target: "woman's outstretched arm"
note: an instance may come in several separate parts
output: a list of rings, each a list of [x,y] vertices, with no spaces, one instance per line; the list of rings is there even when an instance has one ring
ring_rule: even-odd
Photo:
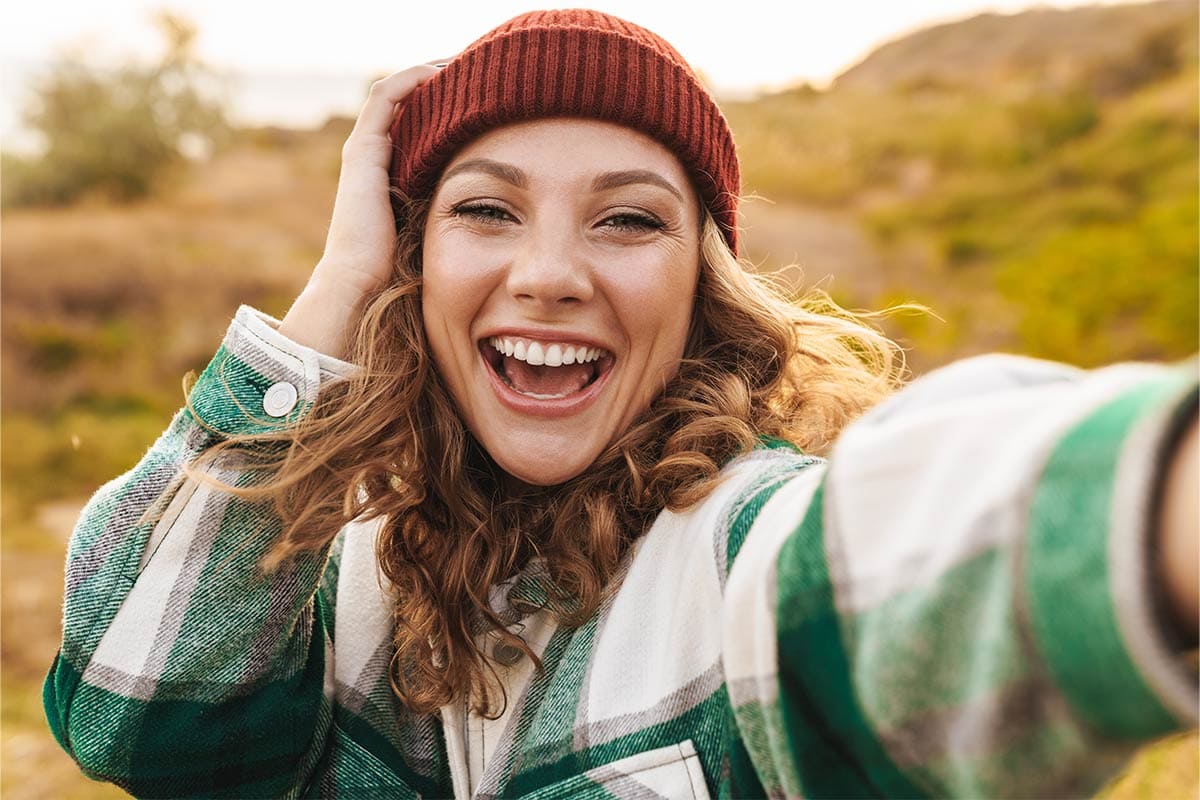
[[[751,759],[765,789],[781,796],[1081,796],[1095,792],[1145,741],[1197,723],[1197,678],[1186,654],[1195,589],[1187,574],[1196,546],[1194,440],[1180,435],[1196,419],[1196,370],[1127,364],[1091,372],[1016,357],[991,356],[961,362],[922,378],[845,430],[825,467],[803,471],[764,504],[730,573],[726,594],[725,664],[731,702]]]

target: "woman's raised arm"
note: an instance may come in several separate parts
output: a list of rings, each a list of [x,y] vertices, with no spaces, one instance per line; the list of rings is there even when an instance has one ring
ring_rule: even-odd
[[[243,499],[214,484],[244,486],[254,481],[229,452],[199,467],[197,460],[214,444],[230,437],[286,430],[307,413],[326,384],[347,376],[353,367],[339,359],[347,325],[363,295],[388,275],[395,232],[388,192],[386,127],[396,102],[434,68],[420,66],[377,83],[348,142],[326,252],[281,332],[271,319],[247,307],[240,309],[216,355],[192,388],[187,405],[134,469],[101,488],[84,509],[68,547],[62,646],[43,688],[47,717],[55,737],[90,776],[114,782],[138,796],[280,796],[295,792],[307,781],[325,749],[331,721],[327,674],[331,668],[333,587],[322,582],[337,569],[328,565],[330,549],[302,554],[266,575],[260,565],[280,533],[281,523],[271,504]],[[201,468],[213,481],[195,478]]]

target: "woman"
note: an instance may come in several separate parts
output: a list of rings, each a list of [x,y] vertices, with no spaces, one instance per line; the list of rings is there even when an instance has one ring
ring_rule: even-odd
[[[976,359],[929,376],[876,406],[896,381],[895,348],[846,318],[801,311],[776,299],[736,265],[738,166],[725,119],[681,58],[652,32],[593,11],[524,14],[490,33],[443,67],[419,66],[376,83],[347,143],[326,253],[282,323],[244,308],[172,426],[132,472],[102,489],[86,510],[69,548],[63,648],[46,684],[46,711],[58,739],[88,772],[146,796],[488,797],[1057,795],[1094,790],[1142,741],[1195,722],[1195,685],[1180,657],[1195,629],[1195,447],[1195,380],[1157,367],[1120,367],[1091,374],[1014,358]]]

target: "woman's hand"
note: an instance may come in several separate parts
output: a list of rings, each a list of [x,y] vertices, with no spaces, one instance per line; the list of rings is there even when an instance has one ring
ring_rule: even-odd
[[[1172,456],[1166,473],[1160,512],[1158,574],[1165,587],[1167,599],[1186,646],[1195,647],[1197,643],[1197,627],[1200,622],[1200,534],[1197,517],[1197,501],[1200,484],[1200,423],[1194,418]]]
[[[397,104],[438,71],[438,66],[420,65],[391,75],[374,83],[353,129],[343,147],[339,182],[324,252],[305,287],[285,317],[279,330],[291,339],[329,355],[345,358],[352,327],[365,297],[380,288],[390,274],[396,238],[395,224],[389,194],[389,170],[393,148],[388,132]]]

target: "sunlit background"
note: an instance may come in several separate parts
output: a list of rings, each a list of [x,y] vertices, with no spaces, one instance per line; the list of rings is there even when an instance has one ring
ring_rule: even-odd
[[[0,46],[6,77],[5,135],[12,129],[11,89],[21,90],[22,70],[39,68],[59,48],[83,49],[100,61],[156,58],[162,43],[150,19],[154,11],[166,7],[184,16],[198,26],[197,56],[234,83],[234,118],[241,123],[317,123],[330,113],[355,111],[364,78],[455,53],[482,33],[524,10],[561,7],[562,3],[465,0],[448,5],[436,3],[406,4],[359,0],[325,3],[237,2],[233,0],[117,1],[64,0],[52,3],[9,3],[3,12]],[[854,0],[832,3],[749,0],[719,10],[679,3],[626,0],[589,5],[641,23],[673,43],[724,94],[742,95],[805,81],[822,86],[881,43],[923,27],[986,12],[1011,12],[1034,5],[1027,0],[925,0],[921,2]],[[1067,8],[1083,4],[1075,1],[1038,4],[1046,8]],[[304,79],[316,81],[306,100]]]
[[[320,255],[343,142],[371,79],[411,64],[450,56],[499,22],[539,4],[501,1],[411,4],[343,0],[339,3],[62,1],[0,6],[0,144],[4,149],[1,356],[2,706],[0,793],[7,799],[117,797],[120,791],[84,779],[55,745],[42,718],[38,687],[56,649],[63,552],[72,522],[90,492],[134,463],[182,401],[181,376],[203,367],[240,302],[281,315]],[[894,313],[880,323],[907,347],[915,374],[968,354],[1000,349],[1092,366],[1121,359],[1183,359],[1196,353],[1198,324],[1197,9],[1193,0],[1095,5],[966,0],[798,2],[746,0],[709,8],[694,3],[594,2],[663,35],[687,56],[719,98],[734,131],[743,161],[745,254],[798,297],[817,287],[850,308],[881,309],[912,301],[931,313]],[[1113,797],[1195,797],[1198,765],[1196,739],[1192,735],[1148,750],[1107,794]]]

